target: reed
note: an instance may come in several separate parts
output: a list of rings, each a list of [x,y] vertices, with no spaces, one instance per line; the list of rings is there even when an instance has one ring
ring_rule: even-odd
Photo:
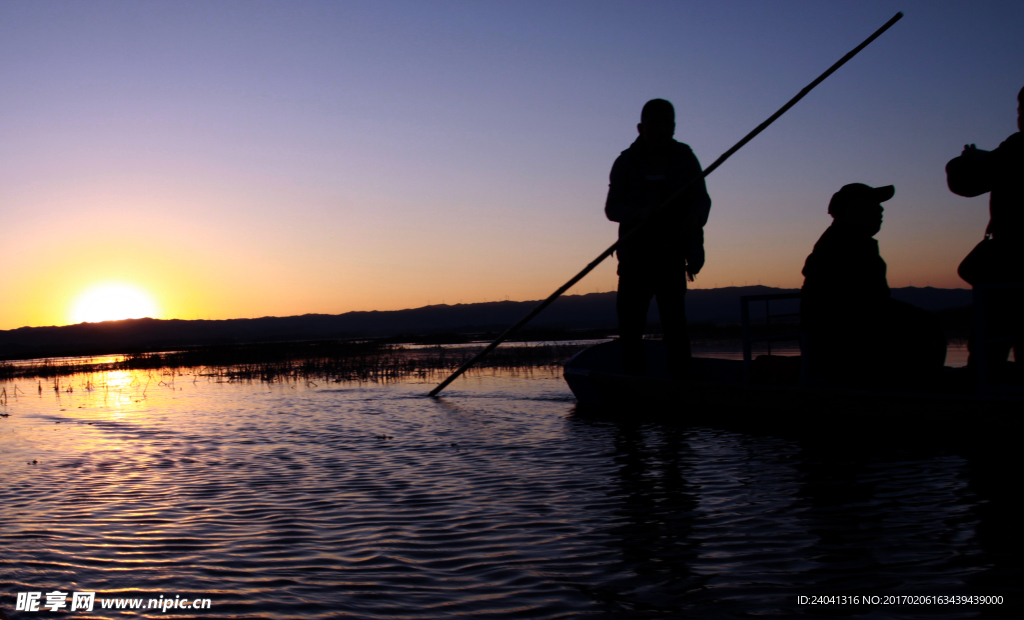
[[[60,379],[71,375],[112,371],[161,371],[171,378],[187,369],[193,375],[219,381],[299,382],[394,381],[413,376],[426,377],[438,372],[448,372],[460,366],[483,349],[483,345],[466,344],[453,347],[436,346],[415,348],[379,341],[315,341],[196,347],[177,351],[129,354],[104,361],[88,358],[43,359],[0,364],[0,379],[37,378],[40,393],[43,380],[52,381],[55,392],[70,389],[70,385],[62,385]],[[509,345],[499,348],[481,368],[519,370],[559,366],[586,345],[551,343]],[[83,384],[87,392],[93,389],[92,381]]]

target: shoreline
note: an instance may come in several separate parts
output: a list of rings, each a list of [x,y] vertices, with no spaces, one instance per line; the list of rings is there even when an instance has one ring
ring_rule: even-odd
[[[435,338],[396,342],[392,339],[368,340],[328,340],[211,345],[162,351],[134,351],[84,355],[64,355],[0,361],[0,381],[29,378],[48,379],[86,373],[117,371],[200,369],[201,374],[233,379],[269,382],[291,380],[388,380],[453,371],[488,344],[488,340],[453,339],[462,342],[437,342]],[[479,368],[522,369],[561,366],[574,354],[594,344],[612,339],[612,334],[586,334],[603,337],[521,340],[505,342],[480,362]],[[741,340],[728,339],[692,339],[694,357],[742,359]],[[947,351],[946,365],[954,368],[966,365],[966,341],[951,338]],[[771,348],[772,354],[788,356],[801,354],[795,342]],[[765,346],[754,349],[754,357],[767,353]]]

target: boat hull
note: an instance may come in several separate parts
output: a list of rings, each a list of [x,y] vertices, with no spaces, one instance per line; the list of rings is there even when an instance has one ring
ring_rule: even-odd
[[[968,430],[964,423],[989,421],[979,429],[990,435],[993,428],[1020,428],[1020,398],[981,397],[962,387],[969,376],[966,369],[947,368],[942,380],[933,389],[920,391],[883,391],[856,387],[812,386],[766,380],[772,373],[754,373],[754,383],[744,382],[742,361],[694,357],[688,375],[684,380],[675,380],[668,376],[664,344],[658,341],[644,341],[650,375],[645,377],[630,376],[622,372],[621,349],[616,340],[591,347],[566,362],[563,375],[578,401],[577,412],[599,413],[604,416],[682,421],[688,424],[758,428],[773,431],[783,428],[830,430],[843,429],[869,433],[885,433],[898,427],[913,433],[928,432],[940,428],[957,433]]]
[[[623,369],[621,344],[617,339],[591,347],[577,354],[566,363],[563,375],[578,401],[585,404],[605,404],[671,400],[680,398],[683,391],[697,384],[709,384],[740,387],[742,383],[742,361],[707,358],[692,358],[687,378],[681,380],[671,377],[668,371],[667,351],[663,341],[643,340],[647,371],[646,376],[627,375]]]

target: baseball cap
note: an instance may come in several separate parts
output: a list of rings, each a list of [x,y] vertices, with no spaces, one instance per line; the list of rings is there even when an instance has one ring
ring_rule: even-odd
[[[892,185],[875,188],[861,183],[852,183],[844,186],[834,194],[829,204],[828,213],[834,216],[838,213],[854,208],[879,204],[894,197],[895,189]]]

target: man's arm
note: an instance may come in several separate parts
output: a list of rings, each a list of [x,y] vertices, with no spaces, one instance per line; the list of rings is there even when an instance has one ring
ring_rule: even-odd
[[[685,193],[684,202],[687,206],[689,223],[699,228],[703,228],[707,222],[711,206],[711,200],[707,191],[702,169],[696,156],[691,151],[688,158],[686,178],[690,179],[697,178],[697,180],[691,183]]]
[[[704,266],[705,260],[703,228],[707,222],[711,206],[711,200],[708,194],[703,176],[703,172],[698,160],[691,150],[686,159],[684,178],[688,179],[688,188],[684,191],[683,202],[685,206],[687,215],[684,234],[686,237],[684,241],[687,275],[692,282],[695,275],[699,273]]]
[[[606,201],[605,212],[608,219],[615,222],[624,223],[631,223],[643,215],[629,202],[627,164],[624,156],[620,155],[614,163],[610,175],[609,191]]]
[[[975,197],[990,191],[992,187],[990,153],[976,148],[974,144],[965,146],[961,155],[946,164],[947,184],[952,192],[961,196],[970,197]]]

